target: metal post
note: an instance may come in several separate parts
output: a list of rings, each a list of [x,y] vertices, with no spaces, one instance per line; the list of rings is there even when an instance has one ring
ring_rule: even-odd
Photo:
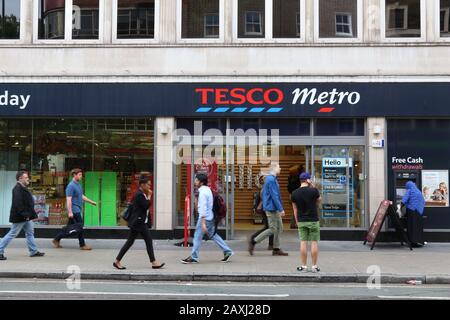
[[[1,35],[2,38],[6,38],[6,29],[5,31],[6,26],[5,11],[5,0],[2,0],[2,17],[1,15],[2,23],[2,31],[3,31]]]

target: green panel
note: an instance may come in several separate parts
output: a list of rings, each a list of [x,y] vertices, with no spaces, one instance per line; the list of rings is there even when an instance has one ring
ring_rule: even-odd
[[[117,202],[117,173],[113,172],[103,172],[101,186],[101,226],[117,226],[116,200]]]
[[[86,172],[84,180],[85,188],[84,192],[87,197],[95,202],[99,203],[100,195],[99,184],[100,176],[100,172]],[[84,209],[85,207],[84,214],[84,224],[87,226],[99,226],[100,221],[99,220],[99,206],[93,206],[85,202]]]

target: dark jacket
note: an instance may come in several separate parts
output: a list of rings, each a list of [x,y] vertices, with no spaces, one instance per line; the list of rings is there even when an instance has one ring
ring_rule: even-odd
[[[132,204],[132,211],[128,222],[128,226],[133,229],[140,229],[145,226],[145,221],[147,218],[147,212],[151,205],[151,200],[147,200],[143,192],[139,189],[136,193],[133,199]],[[151,218],[149,215],[147,226],[151,227],[152,223]]]
[[[300,187],[301,183],[298,175],[297,174],[295,175],[290,175],[288,178],[288,187],[287,185],[288,192],[290,195],[294,191]]]
[[[19,183],[17,183],[12,192],[12,204],[10,214],[10,223],[19,223],[24,222],[28,220],[32,220],[37,218],[38,216],[35,211],[34,206],[34,200],[32,195],[28,189],[24,187]]]

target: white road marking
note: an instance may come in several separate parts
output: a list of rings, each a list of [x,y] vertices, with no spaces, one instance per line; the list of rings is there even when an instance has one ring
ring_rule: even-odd
[[[435,297],[417,296],[378,296],[378,298],[383,299],[411,299],[418,300],[416,299],[423,300],[450,300],[450,297]]]
[[[191,293],[193,294],[185,293],[147,293],[125,292],[96,292],[74,291],[16,291],[18,290],[12,291],[7,290],[5,291],[0,291],[0,294],[58,294],[81,295],[123,295],[146,296],[172,296],[177,297],[181,296],[186,297],[192,296],[193,297],[234,297],[257,298],[285,298],[289,297],[289,294],[260,295],[256,294],[246,294],[206,293]]]

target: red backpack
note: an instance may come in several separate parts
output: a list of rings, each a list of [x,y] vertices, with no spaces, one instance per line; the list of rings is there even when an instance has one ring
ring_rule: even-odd
[[[220,222],[225,218],[226,218],[227,212],[227,208],[224,200],[218,193],[214,192],[213,195],[213,210],[215,225],[215,233],[217,232],[217,228]]]

